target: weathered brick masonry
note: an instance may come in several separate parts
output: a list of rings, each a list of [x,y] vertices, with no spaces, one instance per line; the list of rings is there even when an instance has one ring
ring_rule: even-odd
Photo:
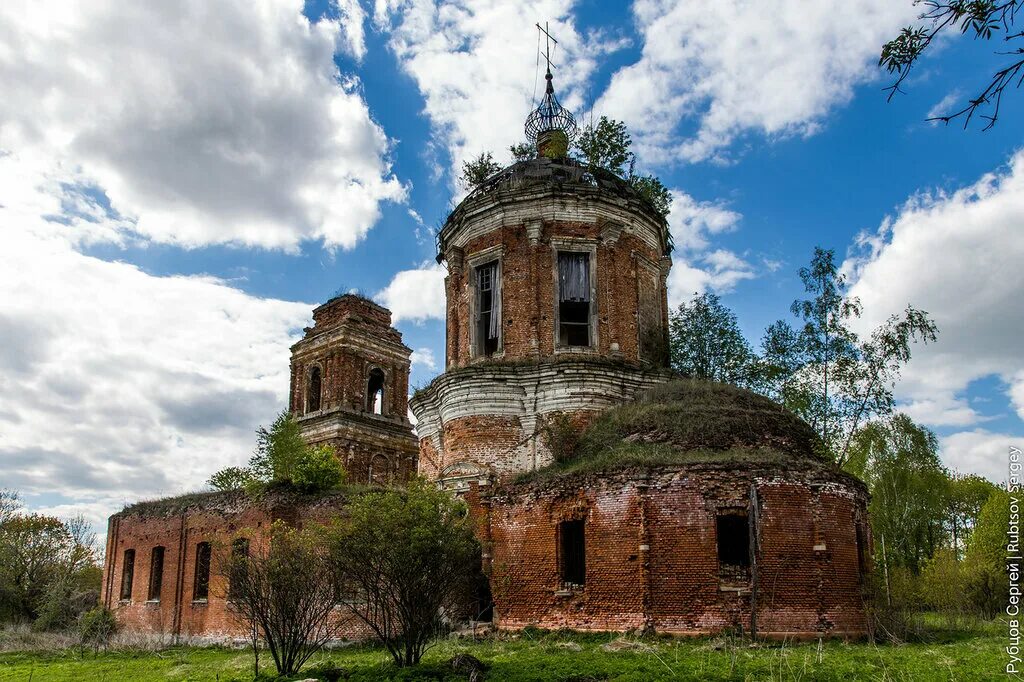
[[[668,633],[705,634],[727,629],[750,631],[752,603],[756,605],[758,632],[767,636],[860,636],[866,629],[861,591],[865,556],[869,555],[864,485],[824,466],[795,465],[780,471],[779,466],[713,464],[634,470],[505,487],[492,496],[485,490],[473,490],[474,513],[486,521],[481,533],[489,539],[491,582],[497,621],[504,629],[531,626],[600,630],[651,629]],[[724,510],[751,510],[751,489],[756,490],[758,515],[756,583],[751,574],[722,571],[716,538],[716,517]],[[585,524],[585,585],[565,586],[560,573],[559,523],[579,519]]]
[[[332,494],[316,499],[274,496],[254,502],[239,491],[232,493],[202,494],[135,505],[110,518],[102,598],[105,605],[115,609],[119,621],[128,631],[190,639],[234,639],[247,636],[226,598],[227,584],[217,571],[217,562],[240,537],[248,540],[255,552],[266,541],[266,530],[276,519],[297,525],[310,520],[324,521],[344,511],[344,498]],[[390,311],[360,296],[342,295],[313,310],[314,324],[292,348],[290,408],[307,443],[330,445],[346,467],[349,482],[384,485],[404,483],[416,473],[418,448],[406,411],[411,350],[402,343],[401,334],[391,327]],[[368,633],[343,609],[339,608],[343,637],[362,638]],[[199,546],[209,544],[209,583],[206,597],[197,596],[198,576],[206,571]],[[131,589],[123,594],[126,557],[133,556]],[[150,570],[157,557],[162,555],[162,571]],[[151,598],[154,585],[159,584],[159,594]]]
[[[408,417],[408,384],[411,350],[403,344],[401,334],[391,326],[391,312],[362,297],[349,294],[332,299],[313,311],[314,326],[306,329],[304,338],[292,346],[290,409],[301,425],[304,438],[312,444],[327,444],[333,447],[347,469],[350,481],[382,484],[405,481],[415,474],[418,449]]]
[[[271,523],[280,519],[297,526],[310,521],[323,522],[344,512],[344,498],[336,494],[307,497],[268,495],[257,503],[240,491],[194,495],[135,505],[109,519],[102,596],[103,605],[114,610],[121,627],[130,632],[177,640],[198,641],[238,640],[247,637],[247,630],[227,598],[228,582],[218,567],[232,550],[233,542],[246,540],[252,552],[261,551]],[[340,605],[337,614],[341,637],[362,640],[369,635],[364,626]],[[133,553],[130,588],[126,593],[126,552]],[[196,566],[204,542],[209,546],[209,562]],[[153,571],[154,548],[162,555],[162,570]],[[197,588],[204,579],[209,581],[206,596],[196,593]]]

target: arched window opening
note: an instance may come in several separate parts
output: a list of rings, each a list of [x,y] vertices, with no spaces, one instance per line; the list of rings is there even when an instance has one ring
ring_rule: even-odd
[[[384,455],[375,455],[371,460],[368,475],[368,481],[370,484],[385,485],[389,483],[390,473],[389,461]]]
[[[321,409],[321,397],[322,381],[321,370],[319,366],[313,366],[310,370],[308,380],[306,406],[306,412],[313,412]]]
[[[123,602],[130,600],[132,596],[134,569],[135,549],[126,549],[124,552],[120,598]]]
[[[384,406],[384,394],[385,376],[383,371],[379,368],[375,368],[370,371],[368,380],[366,397],[367,401],[366,410],[374,414],[382,415]]]
[[[162,546],[157,546],[152,549],[151,556],[148,595],[148,601],[160,601],[162,588],[162,582],[165,548]]]
[[[201,542],[197,544],[196,550],[195,571],[194,580],[193,601],[203,601],[208,599],[209,595],[209,589],[211,562],[211,546],[209,542]]]
[[[246,583],[248,576],[248,562],[250,543],[247,538],[237,538],[232,542],[231,553],[231,562],[229,570],[229,582],[228,597],[229,601],[235,601],[250,591]]]

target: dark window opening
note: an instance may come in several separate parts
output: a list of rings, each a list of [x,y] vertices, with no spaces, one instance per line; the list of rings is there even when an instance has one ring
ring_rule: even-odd
[[[559,541],[560,578],[564,586],[569,585],[581,586],[585,584],[585,520],[574,520],[561,522],[558,527]]]
[[[193,596],[193,600],[207,600],[209,596],[209,587],[211,560],[211,547],[209,542],[202,542],[197,544],[196,553],[195,572]]]
[[[558,337],[559,345],[587,347],[591,345],[591,305],[590,258],[588,253],[560,252],[558,256],[558,318],[559,322]]]
[[[720,571],[720,577],[726,579],[746,579],[749,574],[750,560],[749,531],[748,518],[746,514],[733,513],[718,515],[716,524],[718,556]]]
[[[321,371],[318,366],[313,366],[310,370],[307,393],[307,412],[313,412],[321,409],[321,398],[322,382]]]
[[[134,569],[135,549],[127,549],[124,553],[124,559],[122,571],[122,575],[120,600],[130,600],[132,595]]]
[[[497,260],[476,268],[476,297],[477,328],[476,332],[477,342],[477,354],[483,356],[490,356],[498,351],[500,331],[500,286]]]
[[[864,576],[867,572],[868,568],[866,534],[863,526],[859,522],[856,526],[856,544],[858,567],[859,576]]]
[[[385,485],[389,482],[389,461],[384,455],[376,455],[371,459],[368,476],[368,482],[372,484]]]
[[[165,548],[162,546],[157,546],[152,549],[151,557],[148,596],[149,601],[159,601],[161,595]]]
[[[241,586],[243,585],[248,575],[248,570],[247,559],[249,555],[250,544],[248,538],[239,538],[232,541],[231,559],[228,594],[228,599],[233,600],[238,598],[242,590]]]
[[[366,408],[370,413],[381,415],[383,414],[385,377],[384,372],[378,368],[373,368],[369,373],[367,387]]]

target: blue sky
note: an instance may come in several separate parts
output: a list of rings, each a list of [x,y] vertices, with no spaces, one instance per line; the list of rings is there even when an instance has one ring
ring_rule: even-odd
[[[98,522],[126,501],[195,488],[216,468],[247,459],[254,429],[284,406],[288,351],[313,307],[337,292],[356,289],[392,307],[407,344],[415,350],[412,384],[426,384],[444,365],[442,272],[434,262],[433,230],[461,194],[452,174],[465,159],[488,149],[504,161],[509,144],[519,141],[538,79],[536,22],[550,21],[557,38],[555,86],[581,120],[605,114],[628,122],[642,170],[657,173],[675,195],[671,224],[678,247],[670,283],[673,304],[697,290],[715,290],[736,313],[751,342],[801,294],[797,273],[817,245],[835,249],[865,305],[864,332],[909,303],[929,311],[940,325],[940,343],[919,351],[896,392],[902,408],[938,434],[949,467],[1001,479],[1008,445],[1024,442],[1024,367],[1020,361],[1024,249],[1018,227],[1024,217],[1024,156],[1019,154],[1024,93],[1008,93],[1000,123],[991,131],[927,123],[928,113],[967,98],[999,63],[986,46],[963,38],[942,41],[890,104],[881,90],[889,81],[875,66],[880,44],[915,16],[913,5],[888,0],[808,6],[796,0],[608,3],[547,0],[532,3],[262,0],[252,3],[183,2],[158,8],[97,2],[71,11],[38,3],[0,8],[0,74],[0,215],[8,247],[0,259],[0,462],[7,474],[0,484],[21,489],[31,506],[62,514],[84,513]]]

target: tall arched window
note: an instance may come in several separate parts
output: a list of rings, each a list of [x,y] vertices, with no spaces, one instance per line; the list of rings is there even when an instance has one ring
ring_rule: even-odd
[[[315,365],[310,368],[308,377],[306,403],[306,412],[312,412],[320,410],[321,406],[321,398],[322,380],[320,367]]]
[[[385,376],[383,371],[379,368],[375,368],[370,371],[368,379],[366,398],[366,410],[374,414],[383,414],[384,406],[384,394]]]

